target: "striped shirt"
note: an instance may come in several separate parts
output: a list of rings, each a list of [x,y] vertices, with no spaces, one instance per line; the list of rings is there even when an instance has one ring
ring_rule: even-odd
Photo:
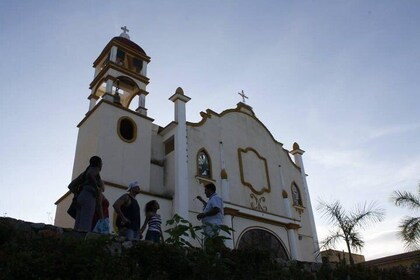
[[[148,221],[148,230],[151,231],[155,231],[160,232],[161,228],[161,222],[162,224],[161,216],[157,214],[155,214],[151,216]]]

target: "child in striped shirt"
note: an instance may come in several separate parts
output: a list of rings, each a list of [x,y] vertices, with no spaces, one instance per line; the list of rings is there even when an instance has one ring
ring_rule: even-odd
[[[148,229],[145,238],[145,240],[151,241],[155,243],[165,242],[164,241],[163,236],[161,228],[161,224],[162,222],[161,217],[157,212],[157,211],[160,207],[157,201],[155,200],[150,200],[145,206],[146,219],[141,229],[141,234],[143,233],[146,228],[148,225]]]

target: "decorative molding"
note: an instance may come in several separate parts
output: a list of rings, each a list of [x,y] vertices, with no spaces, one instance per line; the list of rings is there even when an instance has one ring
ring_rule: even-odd
[[[93,67],[96,67],[102,60],[102,59],[110,53],[112,46],[121,47],[126,53],[140,58],[149,63],[151,59],[150,57],[138,51],[127,45],[117,41],[114,37],[105,47],[100,54],[93,64]]]
[[[200,116],[203,118],[197,123],[187,122],[187,125],[194,127],[198,127],[203,125],[207,120],[213,116],[222,117],[227,114],[232,113],[240,113],[246,115],[250,117],[259,123],[267,132],[270,136],[274,142],[282,146],[284,144],[280,142],[275,139],[272,134],[267,128],[255,115],[251,115],[241,110],[243,106],[240,101],[235,109],[229,109],[225,110],[221,113],[220,114],[210,109],[207,109],[206,112],[200,112]]]
[[[266,198],[262,196],[263,197],[257,197],[255,194],[251,193],[250,196],[251,200],[252,200],[250,204],[252,209],[254,209],[259,210],[263,212],[267,212],[267,206],[263,205],[264,202],[265,204]]]
[[[241,209],[249,210],[259,212],[263,214],[268,214],[266,213],[268,212],[263,212],[243,205],[235,204],[237,203],[228,202],[228,205],[234,206],[235,206]],[[301,220],[293,218],[292,218],[288,216],[279,215],[274,213],[268,213],[269,214],[276,217],[281,218],[287,219],[288,220],[292,220],[297,222],[301,222]],[[230,206],[226,206],[228,207]]]
[[[196,180],[201,184],[213,183],[214,185],[216,182],[217,181],[210,178],[202,177],[197,175],[196,177],[195,175]]]
[[[228,175],[225,169],[222,169],[220,175],[222,180],[227,180],[228,179]]]
[[[260,195],[264,193],[265,192],[270,193],[271,191],[270,180],[268,170],[267,160],[263,157],[254,149],[250,147],[246,148],[247,149],[238,148],[238,159],[239,163],[240,175],[241,183],[246,186],[250,188],[252,192],[258,195]],[[243,165],[242,153],[246,153],[248,152],[253,152],[259,159],[263,161],[264,165],[265,173],[267,182],[267,186],[262,188],[263,189],[259,190],[255,189],[253,185],[245,180],[244,174]]]
[[[250,214],[244,213],[239,210],[228,207],[224,207],[224,214],[227,215],[232,215],[230,216],[245,218],[251,220],[257,221],[263,223],[284,227],[288,229],[297,229],[301,227],[299,224],[293,223],[286,223],[278,221],[274,221],[270,219],[265,218],[256,216]]]
[[[105,103],[112,106],[124,111],[128,112],[136,116],[143,118],[152,122],[155,120],[151,118],[140,114],[127,108],[122,107],[104,99],[101,99],[85,116],[80,122],[77,126],[78,127],[80,127],[97,108],[103,103]]]
[[[293,206],[295,209],[300,215],[304,212],[305,208],[305,207],[298,205],[293,205]]]

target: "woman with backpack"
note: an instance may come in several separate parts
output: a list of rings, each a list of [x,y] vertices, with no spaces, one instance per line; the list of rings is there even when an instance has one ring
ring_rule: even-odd
[[[97,199],[103,183],[100,176],[100,172],[102,167],[102,159],[97,156],[92,156],[89,161],[89,165],[84,173],[84,183],[81,184],[81,190],[77,197],[76,210],[76,216],[74,228],[75,230],[89,232],[92,228],[92,223],[96,208],[97,208]],[[102,207],[98,207],[98,211],[102,211]]]

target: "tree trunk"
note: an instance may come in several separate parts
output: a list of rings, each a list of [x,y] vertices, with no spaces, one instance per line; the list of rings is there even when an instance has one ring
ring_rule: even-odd
[[[349,240],[346,239],[346,241],[345,239],[349,255],[350,265],[353,266],[354,266],[354,262],[351,251],[350,244]]]

